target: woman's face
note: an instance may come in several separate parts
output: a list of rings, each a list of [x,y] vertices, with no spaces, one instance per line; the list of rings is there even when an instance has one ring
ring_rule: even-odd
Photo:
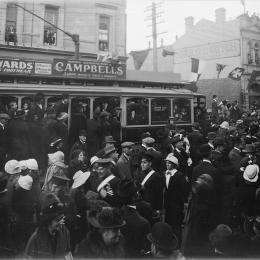
[[[83,162],[84,161],[84,157],[83,152],[80,152],[78,156],[78,161],[79,161]]]

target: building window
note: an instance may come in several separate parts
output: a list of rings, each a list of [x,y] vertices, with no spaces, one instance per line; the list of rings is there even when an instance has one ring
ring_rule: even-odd
[[[256,66],[260,67],[258,66],[260,66],[259,53],[259,46],[257,42],[254,47],[254,51],[255,61]]]
[[[57,45],[57,29],[45,22],[44,25],[44,38],[43,42],[51,46],[52,45]],[[57,26],[58,22],[58,8],[56,7],[50,6],[46,6],[45,9],[45,17],[44,15],[45,20]]]
[[[5,42],[9,45],[10,42],[14,44],[15,46],[17,43],[16,25],[17,21],[17,6],[14,5],[14,3],[9,3],[7,4],[6,15],[6,19],[5,38]]]
[[[108,51],[109,49],[109,28],[110,18],[107,16],[103,16],[103,15],[99,17],[99,26],[98,37],[98,41],[99,51]]]
[[[251,42],[248,42],[248,64],[253,64],[254,52],[254,50]]]

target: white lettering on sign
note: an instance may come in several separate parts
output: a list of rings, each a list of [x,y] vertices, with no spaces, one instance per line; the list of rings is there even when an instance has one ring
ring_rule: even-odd
[[[40,74],[51,75],[52,71],[52,64],[50,63],[40,63],[36,62],[35,65],[35,74]]]
[[[240,40],[235,40],[216,43],[212,43],[189,48],[181,49],[176,49],[175,60],[181,60],[187,58],[199,58],[207,60],[208,59],[212,59],[228,57],[240,56]]]

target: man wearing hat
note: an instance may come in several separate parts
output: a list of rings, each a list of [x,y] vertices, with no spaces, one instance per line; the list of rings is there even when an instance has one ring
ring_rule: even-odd
[[[126,142],[128,141],[121,143],[122,153],[120,157],[117,162],[116,166],[118,174],[120,179],[126,179],[131,180],[129,179],[134,179],[134,173],[132,167],[131,157],[133,149],[134,143],[132,142]]]
[[[28,112],[27,117],[29,121],[40,122],[42,119],[44,115],[44,106],[43,108],[44,102],[44,95],[41,93],[36,93],[34,97],[34,100]]]
[[[207,136],[206,137],[206,138],[208,142],[209,147],[210,145],[211,150],[214,150],[214,146],[213,141],[216,137],[216,132],[208,132]]]
[[[90,210],[88,214],[88,222],[95,228],[88,232],[86,237],[80,244],[78,250],[77,257],[82,258],[123,258],[125,255],[123,244],[123,237],[120,231],[125,224],[125,222],[122,217],[118,209],[110,207],[103,207],[100,211]]]
[[[64,206],[57,197],[53,194],[48,194],[44,195],[43,200],[41,214],[40,225],[36,229],[29,239],[24,253],[26,257],[35,258],[59,258],[72,259],[70,248],[70,237],[69,232],[65,225]]]
[[[6,127],[9,120],[10,120],[10,116],[8,114],[4,113],[0,113],[0,169],[2,170],[6,161],[6,157],[8,146],[7,139],[8,141],[7,135],[7,131]]]
[[[148,242],[146,237],[148,233],[150,233],[151,229],[149,221],[140,215],[137,208],[137,204],[139,201],[139,196],[138,194],[139,188],[133,180],[122,179],[118,186],[118,195],[121,200],[123,204],[121,210],[123,217],[126,221],[126,225],[122,227],[122,232],[125,239],[125,243],[126,257],[133,258],[138,258],[142,257],[141,251],[147,251]]]
[[[142,187],[141,192],[142,197],[145,201],[150,203],[153,209],[154,213],[154,215],[159,217],[162,209],[163,207],[163,197],[164,179],[163,175],[155,171],[152,167],[152,161],[153,159],[151,155],[152,154],[146,153],[142,156],[141,163],[141,169],[142,171],[140,175],[140,182]]]
[[[171,153],[167,156],[165,160],[166,164],[165,181],[164,200],[165,218],[165,222],[171,226],[173,231],[178,238],[179,244],[180,247],[182,234],[181,228],[183,217],[184,202],[185,202],[187,194],[187,183],[183,174],[178,171],[178,165],[179,163],[177,158]]]
[[[88,146],[86,140],[87,142],[87,137],[86,139],[87,133],[85,129],[80,129],[78,135],[78,139],[73,145],[70,150],[70,159],[71,157],[71,156],[75,150],[79,150],[78,149],[83,151],[85,153],[83,154],[87,159],[88,157]]]
[[[242,158],[241,143],[240,137],[238,136],[233,136],[231,140],[233,144],[233,148],[232,149],[229,153],[228,156],[232,165],[233,165],[234,169],[238,172],[240,167],[240,162]]]
[[[181,258],[181,256],[180,252],[176,249],[178,245],[178,240],[174,233],[172,231],[171,226],[166,223],[161,222],[157,222],[153,227],[151,232],[147,236],[148,239],[151,243],[151,255],[156,258],[168,258],[177,259]]]
[[[115,145],[116,141],[114,139],[112,135],[108,135],[110,136],[105,136],[104,141],[104,147],[112,145]]]
[[[62,112],[68,113],[68,105],[69,95],[65,93],[63,93],[60,100],[57,101],[54,107],[54,108],[56,112],[56,114],[60,114]]]
[[[216,137],[213,142],[215,148],[211,153],[211,160],[214,166],[217,168],[221,165],[224,154],[225,146],[225,141],[224,139],[220,137]]]

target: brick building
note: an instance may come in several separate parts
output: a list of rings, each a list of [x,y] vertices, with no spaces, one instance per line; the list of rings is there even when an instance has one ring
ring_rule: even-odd
[[[196,58],[200,60],[200,65],[203,65],[199,72],[202,73],[197,84],[199,92],[206,95],[208,107],[210,107],[212,94],[217,94],[221,99],[236,100],[240,100],[247,107],[255,101],[257,95],[257,87],[252,91],[250,87],[252,84],[250,79],[253,71],[260,71],[260,54],[258,50],[260,42],[260,20],[258,16],[245,14],[240,16],[235,19],[227,21],[226,16],[226,12],[224,8],[220,8],[215,11],[215,21],[211,21],[206,19],[202,19],[195,23],[193,17],[187,17],[185,20],[185,34],[178,38],[172,45],[159,47],[157,52],[158,58],[158,71],[170,71],[181,74],[182,81],[190,81],[194,80],[194,76],[191,72],[191,58]],[[149,71],[153,69],[153,58],[152,49],[150,49],[147,54],[140,67],[134,66],[141,63],[135,61],[140,59],[137,52],[131,52],[129,56],[129,66],[136,69]],[[235,81],[228,78],[229,73],[237,67],[243,67],[245,71],[240,81]],[[174,56],[162,56],[162,50],[174,51]],[[226,65],[219,75],[216,70],[216,64]]]

